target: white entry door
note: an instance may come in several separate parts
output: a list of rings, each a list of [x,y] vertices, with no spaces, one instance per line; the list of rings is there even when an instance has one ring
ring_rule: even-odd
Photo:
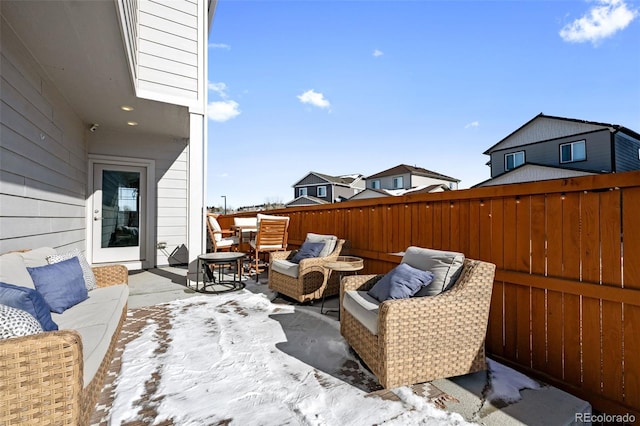
[[[94,163],[93,187],[92,232],[92,263],[143,261],[146,253],[145,243],[147,234],[146,223],[147,193],[146,172],[147,168],[143,167]]]

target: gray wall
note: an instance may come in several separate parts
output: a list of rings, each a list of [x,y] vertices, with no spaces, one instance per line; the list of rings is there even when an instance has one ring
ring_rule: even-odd
[[[307,190],[307,196],[315,197],[332,203],[333,195],[333,186],[325,181],[321,182],[323,183],[317,184],[313,184],[304,186]],[[318,187],[321,186],[326,186],[326,197],[320,197],[317,195]],[[299,190],[302,186],[296,186],[294,189],[294,198],[297,198],[299,195]]]
[[[622,172],[627,171],[640,170],[640,157],[639,153],[640,147],[640,141],[624,134],[616,133],[614,137],[615,163],[616,172]]]
[[[68,249],[74,248],[85,249],[85,207],[87,171],[87,149],[84,124],[71,109],[55,87],[51,85],[43,71],[15,35],[6,21],[2,18],[0,39],[1,69],[0,116],[0,253],[17,249],[45,246]]]
[[[393,188],[393,177],[403,176],[403,187],[401,188],[407,189],[411,187],[411,176],[408,172],[404,174],[397,175],[380,177],[380,178],[367,179],[367,188],[373,188],[373,181],[378,180],[380,181],[380,189],[401,189],[399,188]]]
[[[607,129],[576,136],[565,137],[548,141],[533,143],[526,145],[496,151],[491,154],[491,176],[494,177],[500,175],[505,172],[505,162],[504,158],[505,154],[521,151],[525,151],[525,162],[539,164],[556,167],[564,167],[588,171],[599,172],[608,172],[612,171],[612,163],[611,134]],[[568,163],[560,163],[560,145],[569,142],[579,141],[580,140],[586,140],[586,151],[587,159],[583,161]]]

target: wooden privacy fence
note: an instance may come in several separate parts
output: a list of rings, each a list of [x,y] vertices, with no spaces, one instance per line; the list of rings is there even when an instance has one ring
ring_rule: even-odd
[[[487,338],[487,350],[493,358],[568,391],[590,402],[595,409],[611,414],[632,413],[640,417],[640,172],[631,172],[399,197],[389,197],[309,207],[282,209],[268,212],[290,216],[289,241],[292,245],[301,244],[307,232],[334,234],[347,240],[347,252],[365,258],[365,273],[385,273],[401,259],[397,254],[411,245],[464,252],[467,257],[493,262],[497,266]]]

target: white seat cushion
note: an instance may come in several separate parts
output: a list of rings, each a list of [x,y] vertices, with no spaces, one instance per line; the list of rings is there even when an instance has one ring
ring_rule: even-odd
[[[249,227],[254,227],[253,231],[255,232],[257,228],[257,217],[237,217],[235,218],[234,219],[234,225],[240,227],[246,228]]]
[[[223,248],[230,247],[230,246],[238,244],[238,237],[226,237],[224,238],[216,241],[216,247],[219,248]]]
[[[294,278],[298,278],[299,268],[299,264],[294,263],[287,260],[281,259],[275,259],[271,265],[272,271],[278,272],[283,274]]]
[[[83,377],[85,386],[92,380],[106,354],[113,335],[119,323],[120,317],[128,299],[129,289],[127,285],[116,285],[108,287],[98,288],[88,293],[89,298],[59,314],[52,313],[52,318],[58,325],[60,329],[69,329],[76,330],[81,336],[83,347],[84,373]]]
[[[343,308],[347,311],[372,333],[372,334],[377,335],[378,329],[378,315],[380,302],[368,295],[366,291],[357,291],[351,290],[345,292],[343,300]]]

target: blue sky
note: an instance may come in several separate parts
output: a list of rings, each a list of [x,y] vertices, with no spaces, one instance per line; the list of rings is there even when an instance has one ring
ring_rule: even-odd
[[[460,189],[469,187],[490,177],[485,150],[540,113],[622,125],[640,133],[640,1],[621,0],[471,1],[255,1],[219,0],[209,39],[209,121],[207,205],[222,205],[226,194],[228,208],[294,199],[293,185],[311,171],[333,175],[360,173],[367,176],[403,163],[421,167],[460,179]]]

